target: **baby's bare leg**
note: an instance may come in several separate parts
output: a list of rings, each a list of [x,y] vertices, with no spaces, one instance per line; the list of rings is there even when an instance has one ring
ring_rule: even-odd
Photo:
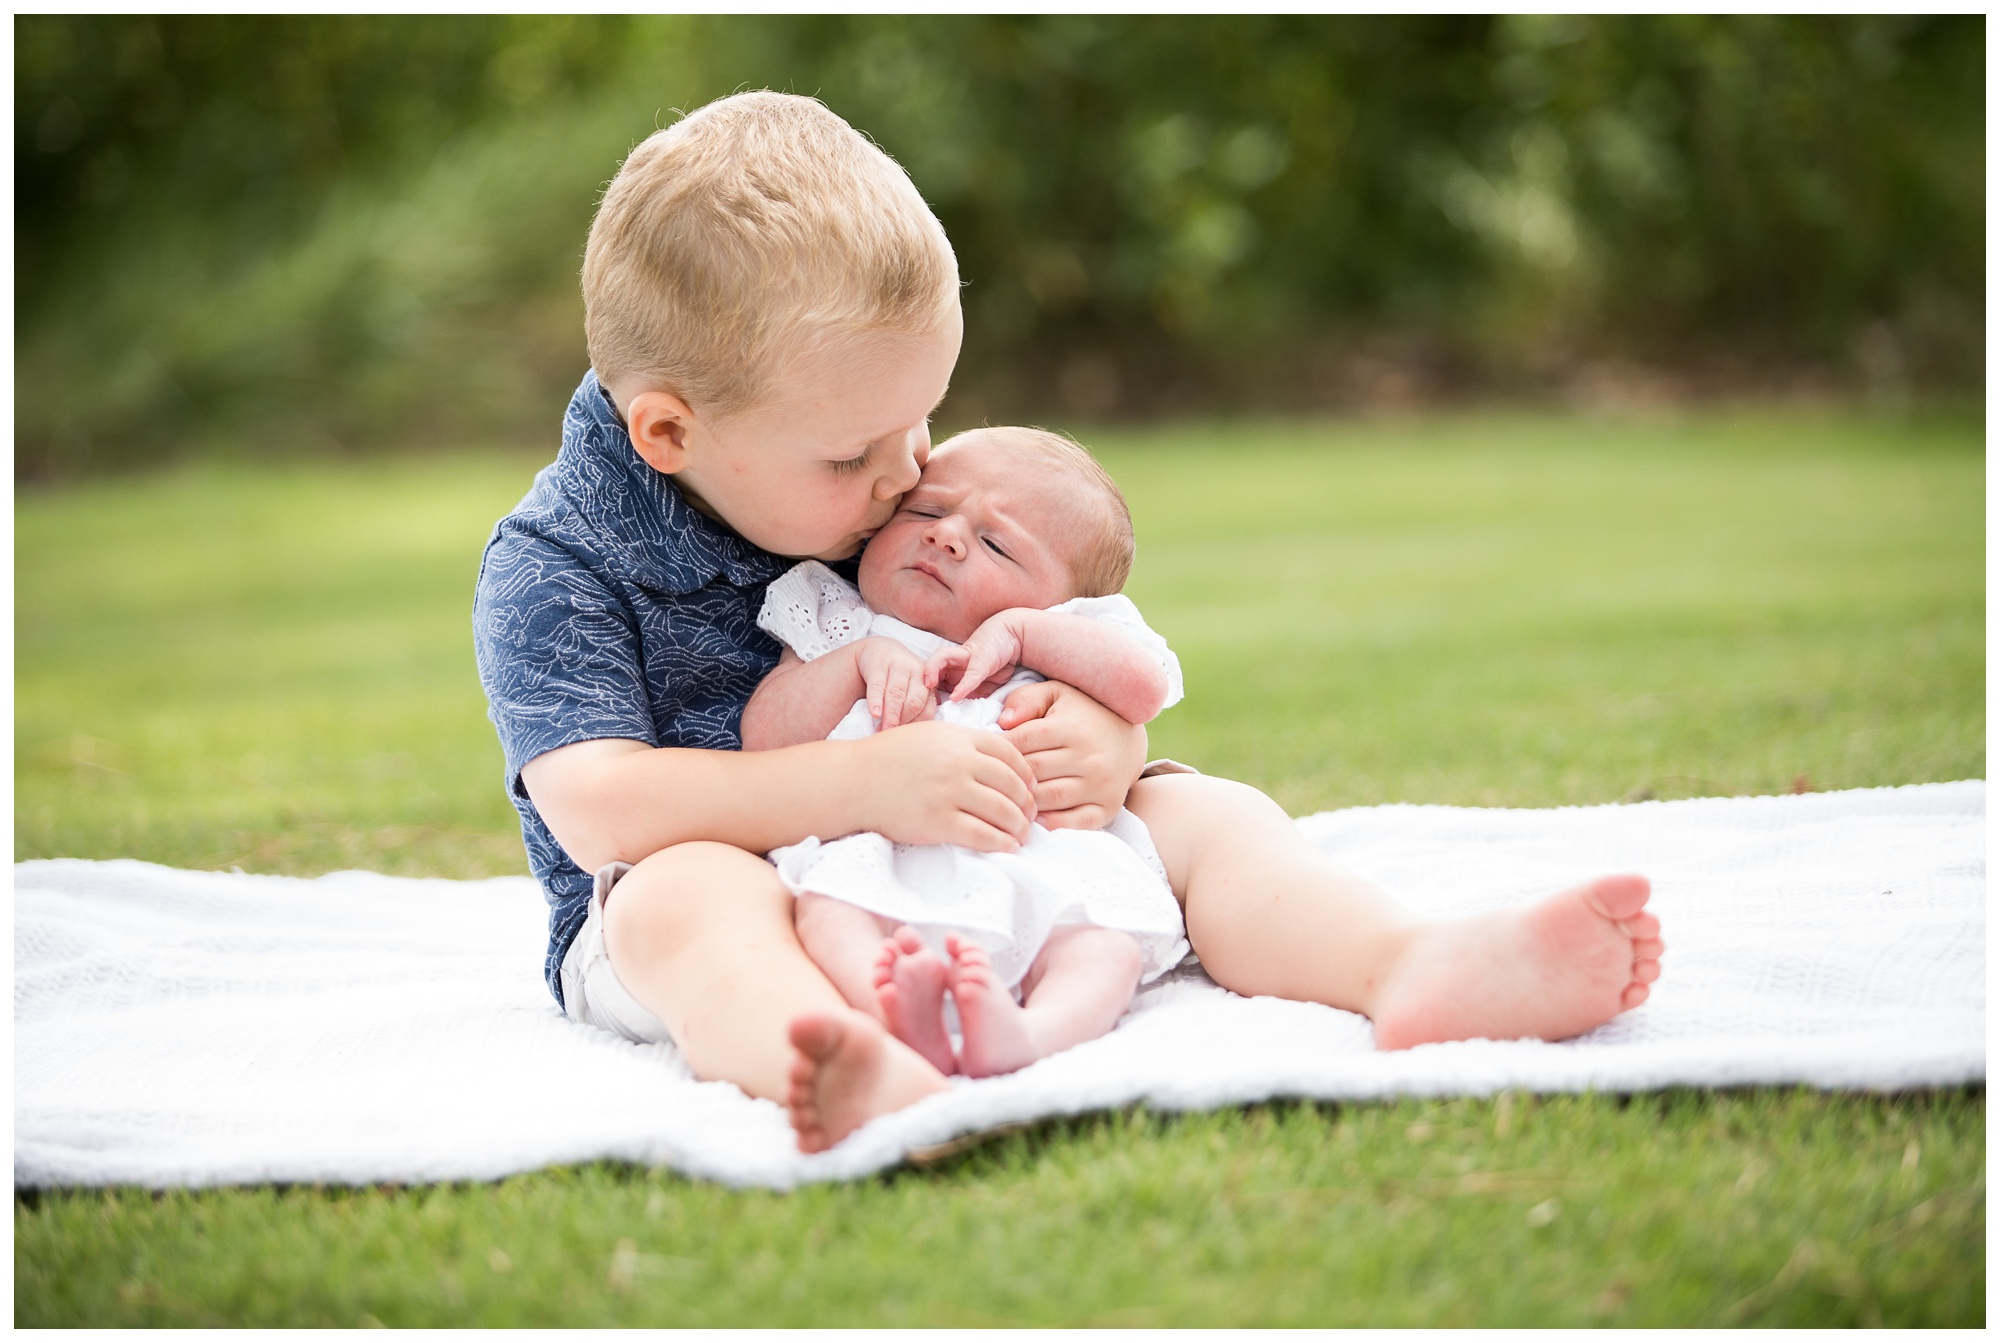
[[[956,1067],[942,1013],[948,973],[944,962],[912,929],[848,903],[807,892],[797,897],[796,924],[802,946],[853,1007],[872,1016],[942,1072],[950,1073]]]
[[[1140,781],[1127,803],[1147,824],[1186,913],[1190,941],[1217,982],[1238,992],[1321,1002],[1370,1015],[1382,1048],[1475,1037],[1559,1039],[1581,1033],[1644,1001],[1659,972],[1659,921],[1643,909],[1650,889],[1640,876],[1603,877],[1524,908],[1462,920],[1421,921],[1372,885],[1319,856],[1276,803],[1246,785],[1201,776],[1169,775]]]
[[[983,949],[953,936],[946,940],[951,957],[952,989],[963,1033],[959,1071],[974,1078],[1005,1073],[1108,1032],[1130,1004],[1143,964],[1137,941],[1124,932],[1102,927],[1071,926],[1055,929],[1023,980],[1025,1002],[1018,1005],[995,973]]]
[[[801,945],[851,1007],[883,1020],[874,983],[874,970],[884,944],[897,927],[894,922],[853,905],[808,892],[797,897],[794,920]]]

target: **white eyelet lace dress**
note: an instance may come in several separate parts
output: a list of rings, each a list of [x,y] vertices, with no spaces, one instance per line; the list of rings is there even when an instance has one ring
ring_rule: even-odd
[[[824,842],[813,837],[769,854],[789,890],[825,895],[914,927],[942,955],[947,932],[975,941],[986,950],[1010,989],[1019,983],[1054,927],[1082,923],[1127,931],[1140,943],[1144,983],[1178,964],[1188,952],[1183,919],[1148,831],[1138,818],[1123,808],[1109,826],[1097,831],[1032,827],[1029,840],[1014,854],[983,853],[959,846],[894,844],[878,833],[860,833]],[[947,641],[868,608],[855,587],[818,562],[806,561],[771,583],[757,623],[808,662],[860,637],[887,636],[925,658]],[[1135,638],[1158,657],[1169,678],[1169,706],[1183,695],[1179,661],[1128,598],[1117,596],[1073,599],[1051,610],[1107,621]],[[938,706],[940,720],[994,731],[1005,697],[1021,686],[1046,678],[1021,668],[989,696]],[[827,738],[852,741],[880,730],[860,699]]]

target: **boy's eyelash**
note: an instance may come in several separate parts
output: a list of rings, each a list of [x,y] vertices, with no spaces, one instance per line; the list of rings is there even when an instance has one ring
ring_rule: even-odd
[[[997,554],[1004,558],[1008,557],[1007,552],[989,537],[982,539],[985,545]]]
[[[829,464],[837,475],[849,475],[859,472],[867,466],[871,453],[865,451],[856,457],[849,459],[834,461]]]

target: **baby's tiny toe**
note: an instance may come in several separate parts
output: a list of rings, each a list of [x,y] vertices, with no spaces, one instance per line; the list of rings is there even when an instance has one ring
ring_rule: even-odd
[[[1649,990],[1645,984],[1635,983],[1627,986],[1620,998],[1623,1010],[1629,1010],[1643,1004],[1649,996]]]
[[[1632,949],[1635,960],[1657,960],[1664,952],[1664,943],[1656,938],[1633,941]]]
[[[1661,973],[1660,962],[1653,960],[1636,960],[1632,967],[1632,981],[1642,984],[1649,984],[1657,980]]]

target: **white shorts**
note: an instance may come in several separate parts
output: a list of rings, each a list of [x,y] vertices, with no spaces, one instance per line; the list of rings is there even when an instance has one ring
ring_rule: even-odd
[[[614,884],[633,868],[629,863],[613,862],[596,871],[586,921],[566,953],[559,972],[566,1016],[571,1020],[595,1026],[637,1043],[672,1043],[665,1025],[629,993],[614,971],[605,943],[604,904]]]

